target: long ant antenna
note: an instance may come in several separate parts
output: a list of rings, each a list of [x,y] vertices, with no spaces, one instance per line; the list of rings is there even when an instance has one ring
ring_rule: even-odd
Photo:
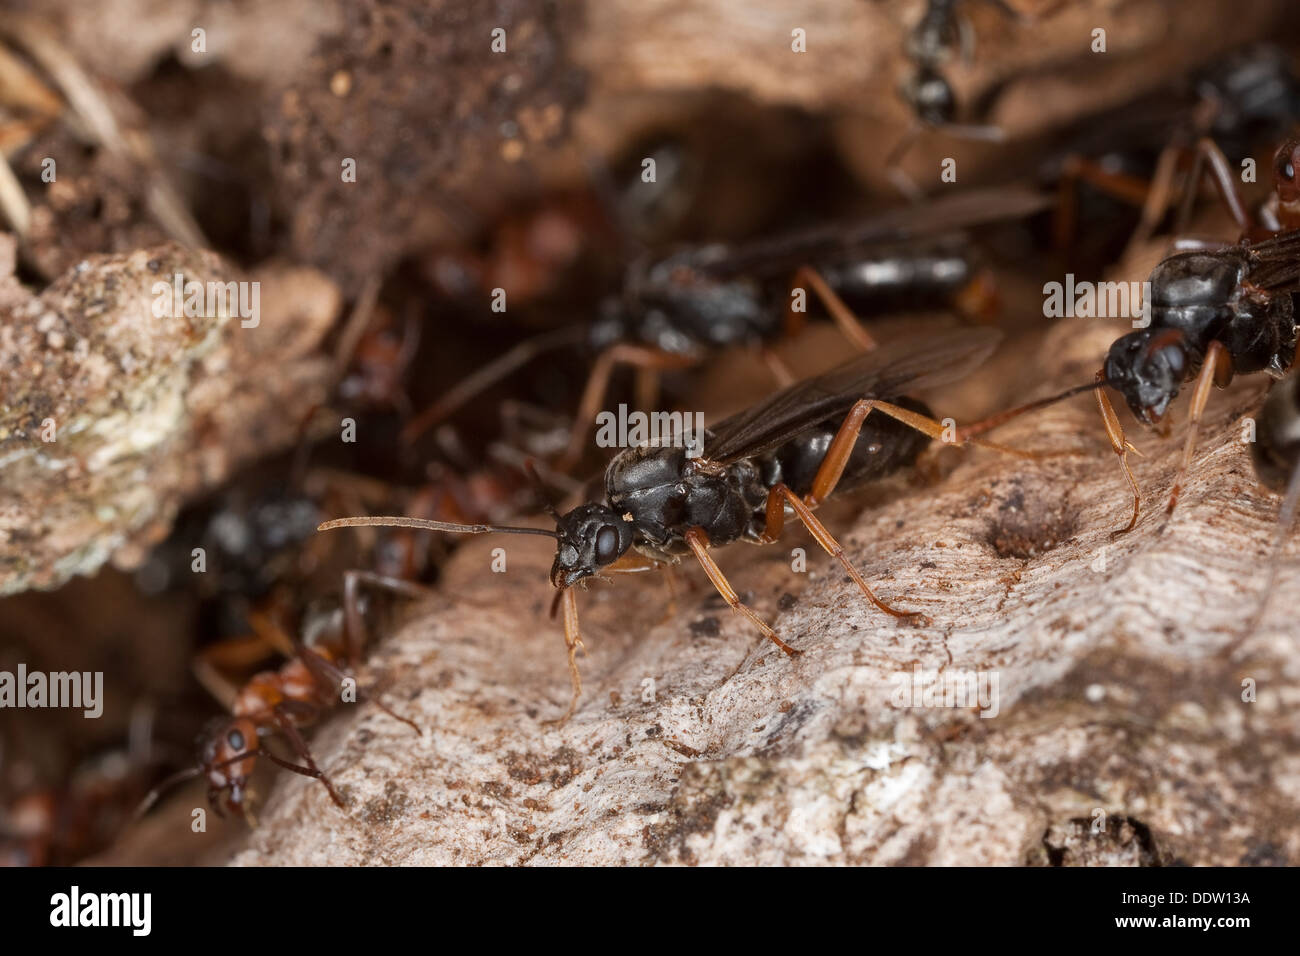
[[[394,527],[468,534],[497,533],[531,534],[559,538],[555,531],[539,528],[511,526],[499,526],[480,524],[470,525],[401,516],[360,516],[328,520],[318,525],[317,531],[324,531],[347,527]]]
[[[1030,402],[995,414],[976,423],[960,428],[960,434],[964,437],[971,437],[991,430],[1020,415],[1046,407],[1080,394],[1094,391],[1111,383],[1106,379],[1100,379],[1092,383],[1073,387],[1052,396]]]
[[[143,817],[157,802],[161,795],[184,781],[201,775],[204,771],[203,766],[194,766],[176,772],[166,778],[151,790],[143,799],[136,809],[132,817],[132,823],[138,823]]]

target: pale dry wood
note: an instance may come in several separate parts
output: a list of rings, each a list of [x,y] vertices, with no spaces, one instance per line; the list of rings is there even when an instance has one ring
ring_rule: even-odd
[[[805,654],[789,660],[719,603],[701,580],[666,621],[660,583],[625,580],[582,594],[585,693],[575,716],[561,731],[543,725],[565,707],[568,688],[559,626],[547,620],[546,541],[469,541],[455,556],[438,599],[420,607],[375,660],[431,734],[415,744],[399,725],[370,708],[338,718],[312,744],[350,802],[349,813],[335,812],[321,789],[284,779],[236,863],[991,863],[1046,862],[1048,846],[1070,861],[1238,863],[1300,858],[1296,698],[1300,693],[1290,610],[1300,596],[1300,569],[1293,562],[1279,577],[1280,598],[1263,631],[1225,658],[1258,584],[1278,501],[1253,483],[1240,421],[1257,408],[1262,385],[1247,381],[1213,398],[1182,507],[1167,524],[1159,507],[1177,465],[1181,434],[1132,436],[1147,456],[1135,468],[1149,506],[1131,535],[1110,537],[1128,519],[1127,489],[1089,396],[1005,430],[1001,439],[1020,446],[1082,448],[1085,454],[1029,464],[984,452],[960,453],[956,469],[938,484],[894,482],[864,511],[860,502],[820,511],[883,599],[925,612],[932,626],[902,626],[875,610],[805,535],[766,549],[732,548],[719,557],[739,592]],[[916,667],[998,674],[999,713],[984,720],[965,710],[893,707],[896,681]],[[1016,358],[1047,386],[1092,370],[1117,330],[1113,322],[1062,322]],[[1112,822],[1089,844],[1074,832],[1100,811]],[[489,573],[490,548],[507,546],[508,574]],[[809,574],[792,573],[790,547],[807,549]],[[1151,831],[1150,844],[1136,845],[1132,820]],[[1246,677],[1255,682],[1256,703],[1241,700]],[[1006,389],[995,374],[985,394]]]

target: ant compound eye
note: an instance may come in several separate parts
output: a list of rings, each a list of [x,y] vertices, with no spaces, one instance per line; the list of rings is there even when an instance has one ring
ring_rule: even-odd
[[[597,533],[595,541],[595,558],[601,565],[612,563],[618,556],[618,547],[619,543],[617,530],[613,526],[605,525]]]
[[[227,736],[227,742],[229,746],[237,752],[242,752],[246,744],[245,736],[240,730],[234,729],[229,732]]]
[[[1292,202],[1300,197],[1300,185],[1297,181],[1296,167],[1300,162],[1300,142],[1293,140],[1282,147],[1275,156],[1274,175],[1280,198],[1285,202]]]
[[[1279,180],[1287,182],[1294,182],[1295,176],[1295,161],[1292,151],[1284,147],[1277,155],[1275,165],[1275,174]]]
[[[1169,371],[1173,376],[1180,376],[1184,373],[1186,366],[1186,354],[1180,345],[1168,345],[1158,350],[1153,357]]]

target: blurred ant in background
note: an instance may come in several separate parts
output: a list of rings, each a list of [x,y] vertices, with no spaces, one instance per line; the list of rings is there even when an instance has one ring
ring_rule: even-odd
[[[1300,122],[1300,83],[1287,54],[1272,45],[1253,45],[1194,73],[1181,83],[1091,119],[1069,138],[1070,147],[1040,167],[1039,179],[1055,183],[1060,203],[1054,221],[1054,244],[1060,251],[1072,247],[1078,234],[1091,235],[1093,224],[1113,221],[1118,210],[1113,203],[1097,203],[1102,196],[1141,211],[1124,247],[1113,252],[1121,261],[1151,238],[1178,202],[1172,234],[1184,234],[1204,179],[1208,177],[1242,232],[1257,240],[1270,233],[1249,230],[1247,208],[1237,195],[1239,171],[1233,168],[1262,144],[1275,144]],[[1262,214],[1259,220],[1274,232],[1286,227]],[[1082,183],[1092,188],[1091,197],[1079,193]]]
[[[129,820],[133,808],[165,764],[154,738],[155,711],[151,705],[139,704],[132,710],[126,745],[103,751],[80,760],[59,785],[37,785],[23,780],[31,769],[5,749],[5,741],[0,738],[0,866],[68,866],[108,847]]]
[[[255,615],[255,639],[263,639],[290,657],[279,669],[260,671],[237,687],[223,676],[219,663],[224,655],[243,653],[249,641],[210,648],[196,661],[196,673],[203,684],[228,706],[231,717],[214,719],[199,739],[199,763],[176,773],[149,793],[136,814],[145,814],[161,794],[179,782],[201,775],[207,779],[209,803],[221,817],[227,810],[251,817],[249,806],[249,781],[261,757],[280,767],[320,781],[340,809],[346,805],[328,776],[316,763],[300,731],[344,701],[370,701],[384,713],[421,733],[417,724],[355,688],[355,676],[366,639],[363,618],[367,605],[361,587],[384,589],[411,598],[427,597],[427,590],[410,582],[371,572],[354,570],[345,573],[341,604],[315,605],[304,612],[298,639],[290,639],[283,623],[269,615]],[[274,736],[286,741],[300,764],[280,756],[267,743]]]
[[[901,161],[925,130],[936,130],[962,138],[989,142],[1003,140],[1004,134],[997,126],[957,122],[957,100],[951,84],[940,68],[959,50],[964,62],[974,61],[976,34],[968,19],[959,10],[964,0],[928,0],[922,16],[904,41],[904,54],[912,65],[912,71],[900,85],[899,96],[913,113],[913,123],[889,154],[886,163],[891,182],[906,197],[917,201],[923,193],[901,169]],[[1013,22],[1027,24],[1031,19],[1013,8],[1003,0],[984,0]]]

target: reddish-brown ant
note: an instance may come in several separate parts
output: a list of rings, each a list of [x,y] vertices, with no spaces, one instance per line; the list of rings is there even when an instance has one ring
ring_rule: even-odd
[[[417,584],[365,571],[345,572],[342,607],[316,612],[304,621],[301,639],[290,641],[277,622],[263,620],[259,629],[293,656],[277,670],[258,672],[241,687],[226,692],[231,716],[214,720],[200,737],[198,764],[171,776],[148,795],[138,812],[143,814],[164,790],[183,780],[202,775],[208,780],[208,799],[215,812],[248,812],[248,785],[259,758],[264,757],[280,767],[319,780],[339,808],[346,804],[325,772],[318,766],[300,732],[345,699],[360,701],[368,698],[359,691],[349,698],[342,691],[352,685],[364,642],[360,587],[364,585],[389,590],[412,598],[428,593]],[[275,735],[285,739],[301,764],[283,758],[268,747],[267,740]],[[369,698],[380,710],[421,734],[420,728],[376,699]],[[212,682],[213,671],[199,671]]]

